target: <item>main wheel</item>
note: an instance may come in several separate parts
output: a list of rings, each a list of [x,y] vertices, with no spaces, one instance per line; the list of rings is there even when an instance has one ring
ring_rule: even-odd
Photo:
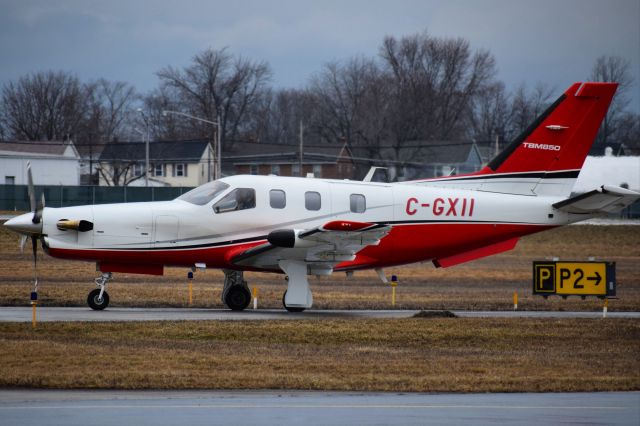
[[[287,291],[283,292],[282,303],[285,309],[290,312],[302,312],[306,309],[305,308],[301,307],[291,307],[287,306],[285,302],[285,298]]]
[[[109,302],[109,295],[105,290],[103,293],[102,298],[100,298],[100,289],[94,289],[88,294],[87,302],[90,308],[94,310],[104,310],[108,306]]]
[[[241,311],[245,309],[251,302],[251,294],[249,290],[245,287],[241,285],[235,285],[230,287],[225,296],[225,304],[232,310],[237,311]]]

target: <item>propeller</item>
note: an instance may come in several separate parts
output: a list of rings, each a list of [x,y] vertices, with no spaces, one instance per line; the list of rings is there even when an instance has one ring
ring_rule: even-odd
[[[24,247],[27,241],[27,237],[31,236],[31,249],[33,252],[33,263],[34,291],[38,291],[38,241],[42,236],[42,212],[44,209],[45,204],[43,191],[40,201],[36,206],[36,192],[35,187],[33,184],[33,175],[31,171],[31,164],[30,160],[27,164],[27,189],[29,196],[29,205],[33,214],[31,221],[34,225],[40,225],[37,232],[33,232],[27,235],[23,234],[20,237],[20,251],[24,253]]]

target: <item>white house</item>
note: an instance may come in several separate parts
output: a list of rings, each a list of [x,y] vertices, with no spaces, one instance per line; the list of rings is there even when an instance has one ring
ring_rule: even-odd
[[[185,140],[183,141],[158,141],[149,143],[149,186],[195,187],[211,180],[214,156],[212,146],[208,140]],[[117,185],[138,186],[144,186],[145,144],[140,142],[110,142],[104,148],[99,159],[100,185],[114,185],[115,175],[119,175]]]
[[[31,163],[33,178],[35,185],[79,185],[79,179],[80,157],[77,150],[72,142],[48,141],[16,141],[12,142],[0,142],[0,184],[6,184],[27,185],[27,162]]]

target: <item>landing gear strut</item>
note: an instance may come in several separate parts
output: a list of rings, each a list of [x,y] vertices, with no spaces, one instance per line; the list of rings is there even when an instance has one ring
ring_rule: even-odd
[[[95,279],[95,283],[99,288],[93,290],[88,294],[87,302],[90,308],[94,310],[104,310],[108,306],[109,302],[109,296],[105,289],[107,282],[112,279],[112,272],[104,272],[100,277]]]
[[[224,286],[222,294],[222,300],[231,310],[238,311],[244,310],[251,303],[251,293],[246,282],[243,278],[243,271],[223,270],[225,277]]]
[[[286,310],[290,312],[301,312],[313,305],[313,298],[307,278],[308,268],[307,263],[293,260],[281,260],[279,263],[280,268],[288,275],[288,287],[283,296],[283,304]]]

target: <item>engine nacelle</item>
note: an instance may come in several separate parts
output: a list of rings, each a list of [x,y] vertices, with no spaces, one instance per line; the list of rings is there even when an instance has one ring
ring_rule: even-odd
[[[317,245],[317,242],[309,241],[299,238],[299,234],[304,231],[300,230],[288,229],[283,229],[281,230],[275,230],[269,233],[267,238],[269,243],[277,247],[288,248],[303,248],[312,246]]]

